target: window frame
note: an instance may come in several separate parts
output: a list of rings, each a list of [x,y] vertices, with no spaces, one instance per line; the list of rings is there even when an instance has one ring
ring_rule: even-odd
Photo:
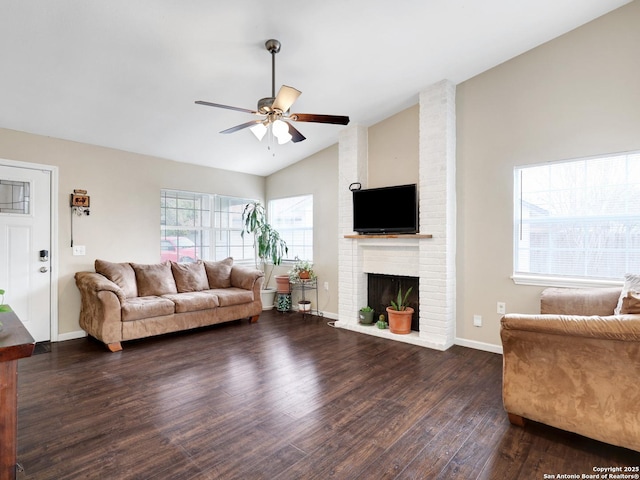
[[[629,168],[630,163],[640,161],[640,151],[607,154],[560,161],[518,166],[514,166],[513,195],[514,202],[513,221],[513,273],[511,277],[515,284],[522,285],[569,287],[582,287],[597,286],[601,287],[620,286],[624,281],[624,272],[617,278],[569,274],[534,273],[521,268],[519,264],[520,246],[522,230],[528,226],[535,226],[536,222],[529,219],[525,222],[524,207],[525,200],[521,188],[522,171],[540,167],[551,168],[555,165],[564,164],[574,164],[578,167],[581,163],[587,169],[589,162],[603,161],[609,159],[619,159],[624,162],[625,168]],[[553,218],[550,214],[544,222],[561,224],[569,219],[573,220],[574,224],[586,228],[597,218],[606,218],[610,220],[616,220],[630,230],[626,235],[633,235],[634,228],[637,224],[633,220],[640,218],[640,214],[631,213],[619,214],[604,214],[596,215],[594,211],[588,209],[586,213]],[[628,181],[623,185],[636,185],[640,183],[640,179],[633,177],[632,181]],[[626,245],[622,250],[628,253],[636,252],[636,248]],[[604,247],[596,251],[603,253],[617,250],[609,247]],[[599,182],[597,186],[600,190],[605,190],[608,184]],[[589,183],[575,188],[572,193],[580,192]],[[530,202],[530,210],[541,207]],[[579,253],[587,247],[583,247],[574,250]],[[599,178],[592,175],[584,177],[588,179]],[[637,163],[633,163],[633,168],[637,169]],[[550,252],[555,251],[550,248]]]

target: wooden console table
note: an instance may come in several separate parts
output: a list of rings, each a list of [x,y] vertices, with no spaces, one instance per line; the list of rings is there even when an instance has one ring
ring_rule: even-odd
[[[11,312],[0,312],[0,321],[3,325],[0,335],[0,480],[12,480],[16,479],[17,453],[17,371],[18,359],[32,356],[35,346],[35,341],[18,318],[15,313]]]

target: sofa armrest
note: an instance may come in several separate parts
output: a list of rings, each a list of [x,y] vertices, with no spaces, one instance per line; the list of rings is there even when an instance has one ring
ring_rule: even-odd
[[[262,285],[264,278],[264,273],[258,269],[233,265],[231,272],[231,286],[248,290],[253,290],[259,292],[262,287]]]
[[[608,316],[613,314],[622,290],[621,286],[610,288],[547,288],[541,293],[540,304],[540,313],[545,314],[574,315],[592,316],[593,315]]]
[[[113,292],[117,296],[122,304],[126,298],[126,297],[122,289],[118,285],[111,281],[101,274],[92,272],[77,272],[75,275],[76,284],[81,292],[82,293],[97,295],[98,292],[103,291]]]
[[[115,284],[102,275],[94,272],[77,272],[75,276],[76,284],[81,294],[80,326],[90,335],[107,344],[116,344],[121,341],[122,336],[121,319],[121,308],[125,298],[124,292]]]
[[[560,335],[571,337],[575,336],[589,338],[628,341],[640,341],[640,315],[581,316],[577,315],[543,315],[507,314],[501,318],[501,335],[504,343],[508,336],[508,331],[524,331],[543,334]]]

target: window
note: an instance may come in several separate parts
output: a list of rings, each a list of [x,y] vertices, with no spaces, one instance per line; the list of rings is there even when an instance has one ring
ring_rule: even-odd
[[[293,260],[296,258],[313,261],[313,195],[304,195],[300,196],[283,198],[269,201],[269,208],[268,215],[270,224],[279,232],[282,238],[286,241],[288,248],[287,260]]]
[[[252,239],[242,239],[240,235],[242,228],[241,214],[244,206],[253,200],[216,195],[162,189],[161,194],[161,261],[192,262],[198,259],[207,260],[217,260],[232,256],[237,263],[254,262]]]
[[[28,182],[7,180],[0,179],[0,213],[22,214],[26,215],[30,214],[30,183]]]
[[[243,228],[242,213],[246,205],[253,200],[216,195],[214,198],[215,252],[214,258],[219,259],[223,259],[230,256],[234,258],[234,261],[249,260],[254,263],[254,257],[253,238],[249,235],[242,239],[241,232]]]
[[[515,168],[514,279],[518,284],[518,277],[539,277],[541,284],[555,284],[552,279],[575,279],[579,282],[604,281],[621,281],[625,273],[638,271],[640,264],[640,152]],[[550,277],[552,283],[547,283],[542,279]]]

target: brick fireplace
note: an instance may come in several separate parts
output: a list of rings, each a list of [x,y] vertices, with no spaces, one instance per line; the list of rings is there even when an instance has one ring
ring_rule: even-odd
[[[455,85],[448,81],[440,81],[421,92],[419,103],[419,176],[418,183],[420,210],[420,235],[407,235],[394,237],[353,235],[352,197],[348,187],[353,182],[360,182],[365,189],[367,182],[367,128],[357,125],[351,126],[341,133],[339,144],[339,291],[338,319],[334,326],[363,333],[442,350],[449,348],[453,344],[455,336],[455,258],[456,238],[455,133]],[[358,323],[358,309],[367,304],[367,273],[417,277],[419,282],[419,330],[406,335],[399,335],[371,326],[363,326]]]

